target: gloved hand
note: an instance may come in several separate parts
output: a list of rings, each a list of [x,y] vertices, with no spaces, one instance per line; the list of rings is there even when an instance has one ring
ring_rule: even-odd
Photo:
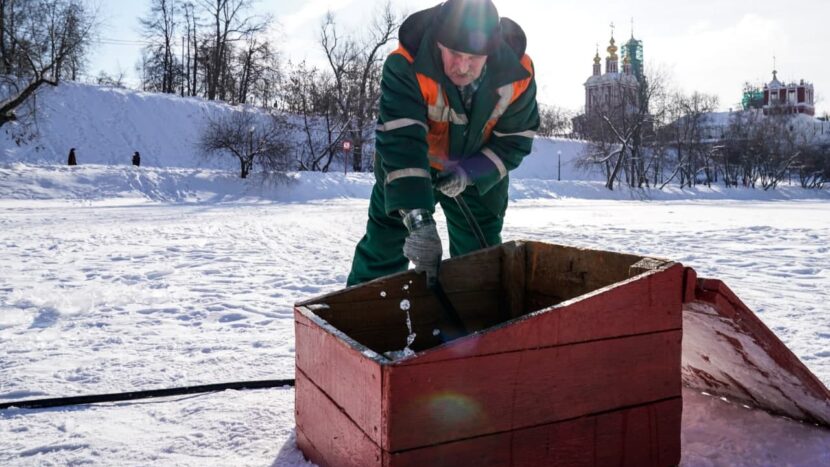
[[[415,272],[426,272],[428,284],[432,284],[437,279],[438,271],[442,256],[442,244],[436,228],[436,224],[429,212],[423,209],[416,209],[408,211],[401,211],[403,221],[409,232],[404,244],[403,253],[415,266]]]
[[[434,187],[450,198],[454,198],[462,193],[471,182],[468,174],[458,165],[449,171],[447,175],[439,179]]]

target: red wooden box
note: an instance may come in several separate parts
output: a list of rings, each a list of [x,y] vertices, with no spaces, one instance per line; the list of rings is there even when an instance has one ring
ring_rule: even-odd
[[[298,304],[295,308],[296,354],[296,416],[298,445],[308,459],[322,466],[608,466],[672,466],[680,462],[682,305],[685,273],[681,264],[661,260],[533,242],[513,242],[442,263],[441,281],[471,334],[443,344],[434,330],[440,327],[440,304],[426,287],[424,277],[411,272],[385,278]],[[411,355],[398,359],[388,352],[404,349],[409,333],[407,318],[415,335]],[[401,308],[404,300],[410,302],[408,313]]]

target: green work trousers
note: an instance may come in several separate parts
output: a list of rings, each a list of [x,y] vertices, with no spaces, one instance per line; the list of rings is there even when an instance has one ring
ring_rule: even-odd
[[[408,233],[398,213],[387,215],[385,211],[385,196],[383,184],[379,182],[374,185],[370,201],[369,216],[366,233],[357,245],[350,274],[347,281],[348,287],[388,275],[408,270],[409,261],[403,254],[403,246]],[[450,244],[450,255],[454,257],[480,249],[480,244],[471,227],[466,220],[455,200],[435,190],[435,200],[441,206],[446,218]],[[496,215],[483,204],[481,198],[474,187],[469,187],[462,195],[479,225],[489,246],[500,245],[504,211]]]

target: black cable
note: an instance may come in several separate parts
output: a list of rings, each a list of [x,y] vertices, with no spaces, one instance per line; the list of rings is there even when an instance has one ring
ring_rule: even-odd
[[[467,222],[470,227],[477,238],[482,249],[487,248],[489,246],[481,229],[465,200],[459,195],[454,198]]]
[[[228,390],[245,390],[284,387],[288,386],[292,387],[296,384],[294,379],[286,379],[282,380],[269,380],[223,383],[153,390],[106,394],[28,400],[0,403],[0,411],[11,408],[34,409],[58,407],[144,399],[213,392]]]

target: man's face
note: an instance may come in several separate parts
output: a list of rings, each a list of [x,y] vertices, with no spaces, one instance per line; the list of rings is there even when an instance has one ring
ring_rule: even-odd
[[[473,55],[460,52],[450,49],[439,43],[438,44],[441,54],[444,72],[449,79],[457,86],[465,86],[476,80],[481,74],[487,59],[487,55]]]

